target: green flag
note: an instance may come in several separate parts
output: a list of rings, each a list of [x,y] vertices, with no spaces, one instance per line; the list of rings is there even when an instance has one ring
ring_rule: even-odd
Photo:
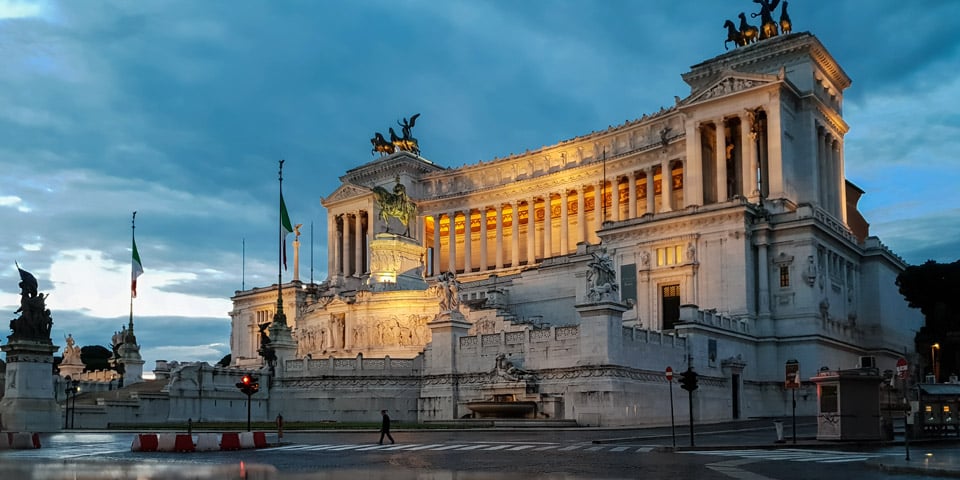
[[[293,228],[281,191],[280,198],[280,209],[281,231],[283,246],[283,260],[284,270],[288,269],[287,268],[286,240],[287,234],[293,233]]]

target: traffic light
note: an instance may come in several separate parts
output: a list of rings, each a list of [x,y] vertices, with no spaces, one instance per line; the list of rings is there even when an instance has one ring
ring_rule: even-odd
[[[690,392],[695,391],[698,387],[698,374],[689,368],[685,372],[680,373],[680,380],[681,388]]]
[[[241,378],[240,382],[236,383],[236,387],[243,393],[249,396],[254,394],[259,391],[259,384],[256,377],[248,374],[244,374]]]

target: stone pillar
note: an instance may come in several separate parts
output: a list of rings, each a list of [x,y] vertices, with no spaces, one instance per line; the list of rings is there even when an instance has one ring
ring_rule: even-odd
[[[458,365],[460,338],[467,335],[470,325],[458,310],[447,312],[442,312],[431,322],[427,324],[431,331],[431,347],[425,351],[426,359],[424,373],[431,375],[458,375],[459,371]],[[450,397],[449,407],[440,406],[444,411],[437,414],[439,418],[459,419],[462,412],[458,411],[459,398],[458,383],[454,381],[446,384],[425,387],[427,395],[435,397]]]
[[[702,134],[700,123],[691,119],[686,122],[685,127],[688,133],[686,140],[686,145],[687,161],[684,166],[684,206],[698,206],[703,204]]]
[[[535,198],[533,196],[527,200],[528,213],[527,233],[526,254],[527,264],[532,265],[536,263],[536,245],[535,238],[536,234],[535,215]]]
[[[729,197],[727,189],[726,149],[725,134],[725,128],[723,119],[719,119],[714,121],[716,126],[715,147],[715,152],[717,203],[725,203]]]
[[[363,237],[364,239],[362,228],[361,211],[357,211],[355,214],[355,240],[354,244],[355,258],[355,277],[362,277],[365,272],[363,261],[365,250],[363,247]]]
[[[568,192],[565,187],[560,193],[560,198],[561,202],[560,207],[560,254],[565,255],[569,253],[569,243],[568,245],[569,235],[568,208]]]
[[[655,167],[651,166],[646,169],[647,175],[646,214],[655,214]]]
[[[488,218],[488,208],[484,206],[480,208],[480,229],[479,250],[480,254],[479,265],[479,271],[484,273],[488,268],[488,228],[487,224]]]
[[[299,273],[299,256],[300,244],[299,235],[296,235],[292,243],[293,249],[293,282],[300,282]]]
[[[464,212],[464,221],[465,225],[464,230],[464,273],[472,273],[472,224],[471,222],[472,210],[468,208]]]
[[[577,190],[577,218],[578,242],[588,242],[588,232],[585,223],[586,223],[585,216],[585,188],[581,184]]]
[[[433,259],[433,267],[432,272],[433,276],[439,275],[441,271],[441,230],[440,225],[441,215],[438,214],[433,215],[434,223],[434,231],[433,240],[434,244]]]
[[[619,185],[620,175],[614,175],[611,184],[611,190],[612,208],[611,221],[617,222],[621,220],[620,211],[620,204]]]
[[[767,230],[758,230],[755,234],[758,256],[757,254],[758,272],[758,297],[759,317],[762,319],[769,318],[770,314],[769,275],[770,270],[767,251]]]
[[[605,179],[601,179],[595,188],[595,231],[597,232],[602,229],[602,225],[605,220],[605,213],[604,209],[605,199],[605,185],[606,181]]]
[[[498,203],[495,208],[496,208],[496,269],[503,269],[503,259],[504,255],[503,248],[503,219],[502,204]]]
[[[662,181],[661,190],[662,199],[661,210],[664,212],[669,212],[673,210],[673,203],[672,198],[673,192],[672,171],[669,159],[663,159],[661,165],[661,183]]]
[[[515,268],[519,266],[520,257],[519,254],[519,205],[519,201],[514,200],[510,202],[511,210],[511,267]]]
[[[335,220],[336,224],[336,232],[334,252],[335,260],[334,258],[335,271],[338,276],[342,276],[344,273],[344,260],[343,262],[344,237],[345,215],[342,214],[337,216]]]
[[[782,138],[780,102],[779,93],[774,93],[769,103],[765,108],[767,115],[766,141],[765,163],[767,170],[767,179],[768,185],[767,192],[770,199],[788,198],[786,191],[786,181],[784,174],[782,159]]]
[[[455,220],[457,212],[454,210],[449,213],[448,250],[448,272],[457,273],[456,231],[456,222]]]
[[[344,276],[349,277],[352,273],[351,262],[353,251],[350,231],[350,227],[352,223],[352,214],[346,212],[343,216],[344,221],[343,224],[343,256],[342,254]]]
[[[636,180],[636,175],[635,171],[631,171],[628,176],[628,198],[629,196],[628,205],[628,219],[636,218],[637,214]]]
[[[328,223],[327,230],[328,238],[327,243],[329,247],[328,252],[328,260],[327,264],[328,278],[332,279],[338,272],[338,266],[336,263],[337,254],[336,250],[337,240],[337,224],[335,216],[331,215],[328,215]]]
[[[544,198],[544,211],[543,234],[543,251],[542,258],[546,259],[552,257],[552,210],[551,203],[553,194],[548,192]]]
[[[818,173],[816,177],[817,185],[818,198],[821,208],[827,209],[827,188],[828,190],[827,172],[828,164],[825,153],[825,129],[821,126],[817,126],[817,163]]]
[[[623,313],[629,309],[625,304],[611,301],[600,301],[602,302],[578,304],[575,307],[581,319],[580,324],[579,352],[578,363],[584,365],[622,365],[624,361],[623,352]]]

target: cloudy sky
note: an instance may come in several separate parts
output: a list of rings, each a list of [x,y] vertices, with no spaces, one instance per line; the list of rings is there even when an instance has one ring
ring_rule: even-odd
[[[229,352],[229,297],[242,287],[265,286],[276,281],[277,160],[285,159],[285,198],[294,223],[304,223],[303,278],[309,280],[309,224],[314,223],[314,280],[326,279],[325,212],[318,201],[337,187],[339,174],[371,160],[369,137],[416,112],[421,113],[415,129],[424,157],[450,168],[537,148],[652,113],[690,92],[679,76],[692,65],[724,53],[724,20],[757,10],[749,0],[689,0],[681,2],[589,1],[127,1],[0,1],[0,265],[0,309],[11,319],[18,302],[16,261],[37,276],[54,316],[53,342],[71,332],[80,345],[108,345],[112,334],[128,321],[131,211],[137,210],[137,242],[145,270],[134,306],[137,332],[148,371],[157,359],[216,361]],[[789,7],[795,31],[812,31],[854,79],[845,97],[847,177],[867,192],[859,204],[874,234],[910,263],[955,261],[960,257],[960,75],[959,2],[794,0]]]

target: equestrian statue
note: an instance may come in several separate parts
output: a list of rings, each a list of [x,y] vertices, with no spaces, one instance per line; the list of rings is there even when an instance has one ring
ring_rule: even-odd
[[[410,237],[410,228],[409,223],[411,219],[416,217],[417,213],[417,207],[414,201],[407,195],[405,186],[401,183],[398,176],[392,193],[381,186],[377,186],[372,189],[375,196],[375,201],[380,210],[379,217],[385,226],[385,232],[390,233],[389,221],[391,217],[398,219],[405,229],[403,236]]]

